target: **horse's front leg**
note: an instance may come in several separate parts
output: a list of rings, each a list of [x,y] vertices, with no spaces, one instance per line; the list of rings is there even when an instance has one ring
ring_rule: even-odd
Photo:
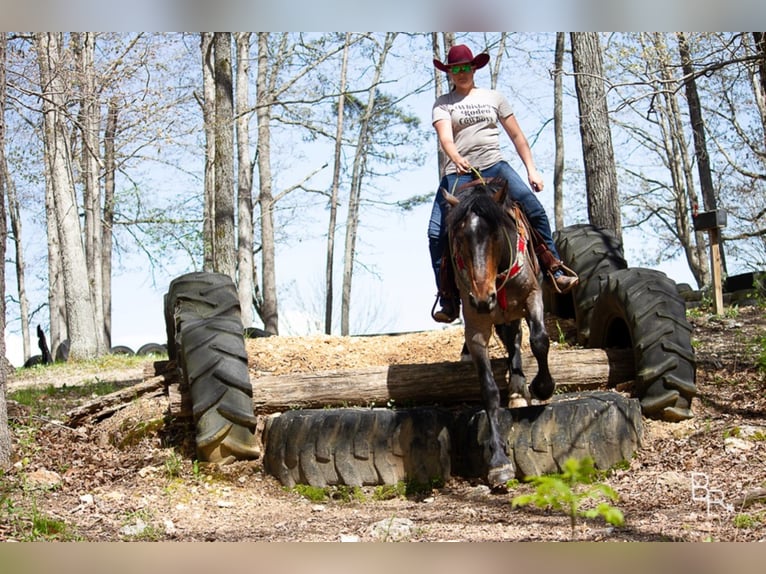
[[[488,350],[488,344],[492,327],[490,322],[485,329],[477,330],[466,326],[466,344],[476,367],[481,389],[481,394],[489,428],[489,441],[488,480],[489,486],[493,489],[504,488],[507,482],[515,477],[515,469],[505,450],[505,441],[501,435],[499,426],[500,394],[492,370]]]
[[[517,319],[505,324],[500,324],[496,325],[496,331],[507,352],[509,375],[509,406],[513,407],[528,406],[531,396],[526,384],[526,379],[523,370],[521,352],[522,333],[521,330],[521,319]]]
[[[555,383],[549,370],[548,355],[550,342],[544,321],[544,307],[540,290],[529,296],[527,320],[530,334],[530,347],[538,365],[538,372],[530,386],[533,395],[540,400],[547,400],[552,396],[555,388]]]

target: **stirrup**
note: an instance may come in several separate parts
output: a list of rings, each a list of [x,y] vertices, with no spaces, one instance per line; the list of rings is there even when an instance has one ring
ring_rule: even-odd
[[[559,294],[563,294],[570,291],[579,284],[579,279],[578,274],[559,260],[555,265],[551,266],[546,272],[555,291]],[[558,285],[554,273],[559,270],[563,272],[565,276],[574,278],[574,280],[566,289],[562,290]]]

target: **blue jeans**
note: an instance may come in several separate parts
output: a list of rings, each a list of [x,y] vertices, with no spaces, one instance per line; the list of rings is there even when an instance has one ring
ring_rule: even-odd
[[[501,161],[488,168],[480,171],[481,176],[486,179],[500,177],[508,181],[508,193],[510,198],[520,204],[533,228],[541,235],[552,254],[557,259],[561,259],[552,237],[550,224],[544,208],[535,194],[512,167],[506,161]],[[440,261],[446,245],[446,227],[445,222],[448,209],[447,203],[440,189],[436,194],[433,205],[428,227],[429,249],[436,280],[437,288],[440,288],[439,275]],[[463,184],[472,181],[477,178],[473,172],[469,174],[450,174],[443,177],[439,186],[452,193]]]

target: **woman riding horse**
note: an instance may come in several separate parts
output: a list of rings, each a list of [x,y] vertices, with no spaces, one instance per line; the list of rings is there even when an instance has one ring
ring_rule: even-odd
[[[508,182],[508,193],[513,201],[520,203],[530,223],[543,240],[540,244],[538,257],[554,288],[561,293],[571,290],[578,282],[576,275],[562,265],[552,237],[550,226],[545,210],[535,195],[511,166],[503,160],[500,150],[498,124],[502,126],[510,138],[527,171],[527,178],[532,189],[538,192],[543,190],[543,180],[536,168],[529,145],[506,98],[496,90],[480,89],[474,83],[474,72],[489,63],[489,54],[482,53],[475,57],[466,45],[455,45],[449,51],[446,63],[433,59],[434,66],[447,73],[454,89],[436,100],[433,106],[432,119],[445,160],[440,187],[452,193],[457,186],[474,179],[475,172],[485,179],[500,177]],[[440,279],[440,268],[445,249],[444,219],[446,210],[445,198],[438,191],[434,202],[428,228],[429,248],[439,294],[441,309],[432,314],[436,321],[450,323],[458,317],[460,309],[454,286]]]

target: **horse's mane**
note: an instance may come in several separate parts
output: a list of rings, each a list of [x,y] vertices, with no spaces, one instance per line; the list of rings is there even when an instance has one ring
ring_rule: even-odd
[[[457,196],[460,202],[450,210],[447,219],[448,230],[453,230],[461,221],[471,213],[474,213],[485,221],[493,232],[501,227],[513,226],[513,222],[502,205],[494,201],[493,194],[506,182],[485,184],[479,183],[458,191]]]

